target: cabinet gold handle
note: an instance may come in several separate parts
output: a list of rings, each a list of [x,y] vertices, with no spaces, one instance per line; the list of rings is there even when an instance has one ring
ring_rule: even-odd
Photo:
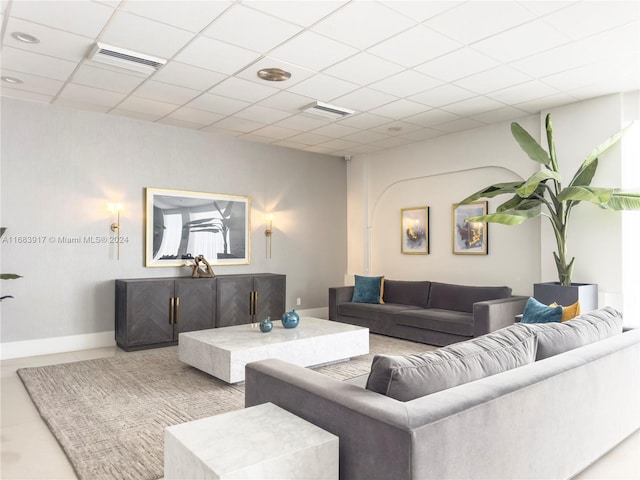
[[[258,293],[256,290],[254,293],[254,309],[253,314],[256,315],[257,315],[258,301]]]
[[[175,309],[174,320],[174,324],[177,324],[179,320],[179,313],[180,299],[179,297],[175,297]]]
[[[249,311],[249,315],[253,315],[254,313],[254,293],[256,292],[251,291],[250,294],[250,300]]]
[[[170,307],[169,324],[172,325],[174,324],[175,304],[175,299],[176,298],[172,297],[170,299]]]

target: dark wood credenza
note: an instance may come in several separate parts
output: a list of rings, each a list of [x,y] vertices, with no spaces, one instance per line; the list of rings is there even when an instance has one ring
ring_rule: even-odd
[[[281,274],[262,273],[250,274],[221,275],[211,278],[176,277],[172,278],[120,279],[115,281],[115,334],[117,346],[127,351],[137,350],[178,344],[178,334],[183,332],[259,322],[268,316],[274,320],[280,318],[285,311],[286,293],[286,276]]]

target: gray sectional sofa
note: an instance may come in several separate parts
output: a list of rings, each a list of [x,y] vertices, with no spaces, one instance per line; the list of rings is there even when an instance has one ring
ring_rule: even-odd
[[[613,309],[605,308],[553,326],[516,324],[494,333],[491,341],[481,337],[456,345],[457,353],[427,352],[442,358],[462,356],[463,362],[426,375],[419,381],[428,382],[438,375],[449,377],[462,371],[465,383],[405,401],[362,387],[364,379],[342,382],[305,368],[272,359],[246,365],[246,407],[270,401],[338,436],[340,444],[340,480],[368,479],[418,480],[427,479],[567,479],[577,474],[640,427],[640,329],[622,329],[621,315]],[[395,369],[388,379],[409,373],[408,388],[415,382],[415,369],[424,367],[405,363],[419,362],[417,358],[392,359],[385,363]],[[440,367],[442,362],[429,360],[425,354],[426,368]],[[381,389],[380,375],[368,381],[377,383],[373,390]],[[506,345],[508,353],[490,345],[496,342]],[[523,365],[508,364],[515,355]],[[500,374],[493,371],[498,364],[506,368]],[[531,334],[535,345],[532,359]],[[482,375],[483,365],[490,368]]]
[[[513,323],[515,316],[522,313],[528,297],[520,296],[511,296],[511,288],[504,286],[469,286],[427,281],[412,281],[384,280],[383,304],[361,303],[352,302],[354,287],[350,286],[329,288],[329,319],[336,321],[367,327],[372,332],[438,346],[446,345],[482,335],[507,326]]]

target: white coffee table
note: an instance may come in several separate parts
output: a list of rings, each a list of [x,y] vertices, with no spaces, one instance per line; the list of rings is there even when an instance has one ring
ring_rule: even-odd
[[[179,359],[184,362],[228,383],[237,383],[245,380],[245,365],[251,362],[269,358],[276,358],[302,366],[315,366],[344,360],[369,353],[369,329],[362,327],[309,317],[302,317],[298,326],[292,329],[285,329],[280,321],[274,322],[274,329],[268,333],[262,333],[257,324],[251,324],[188,332],[179,334]]]

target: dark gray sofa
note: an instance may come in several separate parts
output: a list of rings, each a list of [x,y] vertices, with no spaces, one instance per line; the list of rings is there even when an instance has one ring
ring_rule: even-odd
[[[362,383],[336,380],[312,370],[274,359],[251,363],[246,366],[245,407],[271,402],[338,436],[340,440],[340,480],[511,479],[568,479],[580,472],[640,427],[640,329],[628,329],[612,336],[588,324],[579,328],[591,339],[578,341],[571,323],[534,327],[539,345],[535,362],[405,402],[365,389]],[[615,312],[605,309],[588,315],[605,318],[615,316]]]
[[[372,332],[438,346],[442,346],[479,336],[512,324],[516,315],[522,313],[528,297],[520,296],[511,296],[511,288],[504,286],[469,286],[427,281],[412,281],[384,280],[384,304],[352,303],[354,287],[350,286],[329,288],[329,319],[336,321],[367,327]]]

